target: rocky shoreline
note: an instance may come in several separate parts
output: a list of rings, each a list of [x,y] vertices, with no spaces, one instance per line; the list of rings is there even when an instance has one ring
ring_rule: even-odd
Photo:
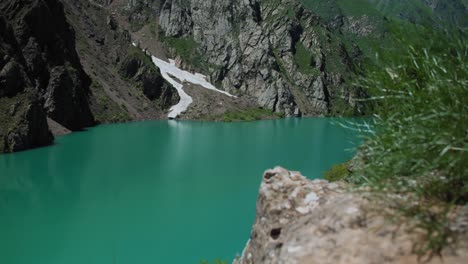
[[[392,223],[380,213],[386,209],[382,207],[382,201],[373,199],[367,192],[349,192],[349,186],[342,182],[333,183],[323,180],[309,180],[299,173],[277,167],[265,172],[260,188],[256,208],[256,219],[248,242],[241,256],[232,263],[237,264],[281,263],[298,264],[377,263],[420,263],[421,259],[429,263],[463,263],[468,257],[468,237],[465,229],[457,244],[442,251],[441,255],[430,258],[421,257],[414,253],[414,245],[424,239],[422,232],[416,231],[408,232],[412,220]],[[468,224],[468,207],[458,207],[454,223],[451,227],[457,229]]]

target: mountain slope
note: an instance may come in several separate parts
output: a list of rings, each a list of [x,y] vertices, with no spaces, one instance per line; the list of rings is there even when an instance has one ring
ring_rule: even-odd
[[[342,0],[329,0],[325,1],[315,0],[300,0],[304,6],[319,16],[326,25],[350,47],[356,44],[366,57],[372,59],[379,48],[387,46],[393,46],[392,39],[395,35],[394,29],[422,26],[442,30],[466,29],[468,25],[468,19],[467,12],[468,8],[467,1],[463,0],[450,0],[444,1],[432,0],[356,0],[352,1]]]
[[[304,9],[297,1],[286,0],[266,1],[200,1],[196,0],[188,1],[166,0],[159,13],[159,25],[163,41],[171,48],[173,56],[180,56],[186,64],[196,68],[209,75],[213,83],[233,94],[253,96],[261,107],[290,115],[298,109],[306,115],[325,115],[342,112],[353,108],[352,101],[356,95],[346,88],[343,81],[352,70],[353,52],[348,50],[340,39],[336,37],[318,17],[308,10]]]
[[[352,1],[344,0],[329,0],[325,1],[317,0],[301,0],[302,3],[325,19],[330,19],[337,15],[354,16],[359,16],[364,15],[380,17],[384,16],[391,18],[416,24],[422,24],[430,26],[454,27],[467,28],[468,24],[467,9],[468,11],[468,2],[465,0],[375,0],[356,0]]]
[[[92,1],[82,1],[62,0],[65,4],[65,8],[68,19],[77,32],[77,51],[84,68],[93,81],[91,99],[91,109],[100,123],[134,120],[157,119],[166,119],[164,111],[179,100],[176,92],[169,84],[164,81],[159,71],[154,65],[149,57],[139,49],[132,46],[130,34],[116,21],[110,11]]]
[[[468,15],[467,17],[468,3],[466,0],[391,0],[368,0],[373,6],[383,14],[387,16],[409,21],[413,23],[424,23],[435,26],[442,23],[442,26],[447,27],[457,27],[466,29],[468,26]]]
[[[0,2],[0,152],[13,152],[52,143],[53,139],[49,126],[58,132],[70,130],[74,131],[105,122],[165,118],[164,111],[178,101],[178,96],[174,89],[163,80],[159,71],[141,50],[132,47],[128,32],[122,30],[106,9],[94,1],[48,0],[23,1],[18,0]]]

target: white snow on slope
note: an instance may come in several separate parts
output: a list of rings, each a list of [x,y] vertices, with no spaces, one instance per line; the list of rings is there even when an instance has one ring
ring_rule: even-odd
[[[151,56],[153,63],[161,70],[162,76],[176,88],[179,94],[181,99],[179,103],[171,108],[168,117],[171,118],[176,118],[180,114],[185,111],[192,102],[192,98],[188,95],[182,89],[183,85],[171,77],[172,75],[182,83],[187,82],[194,84],[199,85],[207,89],[215,91],[226,95],[230,97],[234,97],[234,96],[224,91],[218,89],[211,84],[207,81],[205,76],[197,73],[193,74],[187,71],[178,68],[175,64],[174,60],[165,61],[155,57],[156,56]]]
[[[183,70],[177,67],[174,60],[170,60],[167,62],[149,54],[150,55],[154,64],[159,68],[164,79],[165,79],[177,90],[180,97],[179,103],[171,107],[169,111],[168,117],[172,119],[176,118],[177,116],[186,111],[188,107],[194,100],[183,90],[183,84],[181,83],[187,82],[198,85],[207,89],[215,91],[226,95],[230,97],[236,97],[224,91],[218,89],[206,80],[206,76],[198,73],[192,73]],[[133,46],[137,47],[136,43],[132,42]]]
[[[170,119],[174,119],[179,115],[187,110],[188,106],[193,102],[193,99],[182,89],[183,85],[179,83],[170,76],[169,77],[168,71],[165,70],[164,66],[160,66],[160,65],[164,65],[158,61],[159,62],[156,62],[157,58],[153,56],[152,57],[153,63],[157,65],[160,69],[162,75],[164,79],[170,83],[177,91],[179,95],[180,99],[180,101],[175,105],[170,108],[168,116]]]

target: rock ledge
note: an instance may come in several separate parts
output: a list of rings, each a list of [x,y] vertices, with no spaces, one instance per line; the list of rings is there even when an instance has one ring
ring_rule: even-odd
[[[235,260],[234,264],[285,263],[291,264],[302,263],[319,263],[323,264],[354,263],[419,263],[417,257],[413,252],[413,245],[422,237],[415,232],[407,233],[406,223],[391,224],[378,214],[378,210],[372,210],[377,204],[362,193],[348,192],[345,183],[330,183],[324,180],[309,180],[297,172],[289,171],[280,167],[265,172],[260,188],[256,208],[257,214],[250,238],[240,258]],[[466,238],[457,245],[457,249],[444,250],[442,254],[443,258],[434,257],[425,263],[463,263],[468,257]]]

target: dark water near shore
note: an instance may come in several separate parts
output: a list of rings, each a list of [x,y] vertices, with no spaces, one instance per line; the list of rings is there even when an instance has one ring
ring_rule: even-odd
[[[319,118],[315,119],[291,119],[245,123],[224,123],[159,121],[101,126],[90,130],[58,138],[54,146],[8,155],[0,155],[0,264],[136,264],[153,263],[197,264],[202,259],[220,258],[230,260],[241,252],[249,236],[254,217],[257,192],[263,171],[278,165],[301,172],[310,178],[319,178],[331,165],[349,159],[353,153],[345,150],[352,148],[358,137],[351,132],[331,123],[331,119]]]

